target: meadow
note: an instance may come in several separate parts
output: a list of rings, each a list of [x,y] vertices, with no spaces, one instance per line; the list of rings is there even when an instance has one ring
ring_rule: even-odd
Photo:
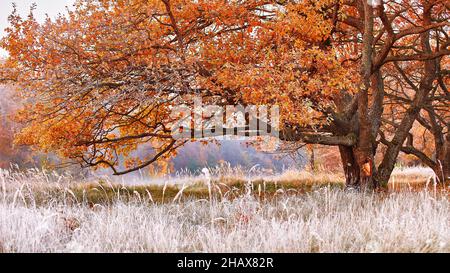
[[[387,192],[378,193],[366,193],[345,189],[342,175],[324,172],[312,173],[305,171],[289,170],[277,175],[262,174],[255,170],[228,169],[210,169],[211,176],[182,174],[173,178],[159,178],[164,184],[122,183],[103,177],[80,178],[69,175],[35,170],[20,171],[16,170],[0,170],[0,252],[252,252],[450,252],[450,188],[437,184],[429,170],[424,168],[396,169]]]

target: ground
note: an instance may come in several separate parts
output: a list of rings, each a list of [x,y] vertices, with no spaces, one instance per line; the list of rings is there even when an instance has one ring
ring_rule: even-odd
[[[257,172],[249,174],[238,172],[212,172],[212,178],[188,176],[160,180],[167,181],[163,185],[121,184],[102,178],[83,180],[70,176],[33,170],[0,172],[0,252],[450,252],[450,216],[449,187],[436,184],[431,173],[425,168],[396,169],[388,193],[362,193],[344,189],[342,175],[327,173],[310,173],[303,171],[287,170],[283,174],[259,176]]]

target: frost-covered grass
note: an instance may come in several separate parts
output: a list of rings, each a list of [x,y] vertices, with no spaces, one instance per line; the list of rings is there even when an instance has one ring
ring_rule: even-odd
[[[158,202],[137,192],[130,193],[132,198],[124,199],[119,193],[116,199],[101,203],[93,203],[81,198],[69,188],[72,177],[31,173],[27,174],[0,174],[0,252],[450,252],[450,205],[448,188],[434,188],[386,193],[364,193],[347,191],[331,186],[310,188],[308,192],[300,193],[281,187],[267,198],[254,187],[232,195],[214,195],[213,199],[192,196],[188,197],[180,190],[164,202]],[[49,194],[45,203],[37,202],[32,195],[46,183],[65,188],[59,197]]]

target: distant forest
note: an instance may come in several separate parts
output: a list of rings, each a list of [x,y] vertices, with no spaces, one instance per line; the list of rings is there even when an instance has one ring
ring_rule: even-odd
[[[208,166],[212,167],[224,162],[230,163],[231,167],[240,166],[244,168],[250,168],[258,164],[259,168],[272,170],[278,172],[290,167],[303,168],[308,160],[307,154],[303,152],[299,152],[296,156],[284,154],[275,154],[262,152],[257,150],[253,147],[248,145],[245,141],[225,140],[218,145],[214,143],[203,144],[196,142],[189,143],[180,149],[179,153],[172,161],[174,170],[187,169],[192,172]]]

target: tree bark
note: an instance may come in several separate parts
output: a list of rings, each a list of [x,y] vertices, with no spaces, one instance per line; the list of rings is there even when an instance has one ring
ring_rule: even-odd
[[[359,187],[360,181],[360,169],[355,159],[352,147],[344,146],[340,145],[339,148],[341,159],[346,180],[346,186],[350,188],[352,188]]]
[[[315,149],[314,145],[311,145],[310,150],[311,154],[310,155],[310,168],[312,173],[314,173],[318,170],[316,170],[315,153]]]
[[[439,154],[438,162],[439,170],[440,172],[436,173],[436,170],[435,172],[438,177],[440,177],[442,182],[445,183],[450,183],[450,133],[447,133],[442,150]]]
[[[400,124],[396,129],[396,132],[392,140],[388,143],[388,147],[381,163],[378,168],[378,172],[375,178],[376,182],[383,185],[387,184],[395,165],[397,158],[410,131],[414,122],[418,117],[422,108],[426,102],[427,98],[433,87],[433,82],[436,77],[437,66],[435,60],[428,60],[424,62],[424,75],[421,80],[419,87],[416,93],[411,106],[407,110]],[[428,30],[420,35],[421,45],[424,53],[431,53],[432,51],[430,43],[430,35]],[[431,9],[424,7],[423,21],[425,26],[431,23]]]
[[[364,22],[363,47],[361,69],[361,75],[362,83],[358,98],[358,107],[357,111],[359,128],[358,133],[358,142],[354,150],[354,158],[359,169],[359,184],[362,189],[368,188],[372,186],[372,174],[373,152],[373,146],[372,126],[369,114],[368,98],[369,98],[368,92],[371,85],[372,65],[372,51],[374,22],[373,7],[366,1],[364,1]]]

